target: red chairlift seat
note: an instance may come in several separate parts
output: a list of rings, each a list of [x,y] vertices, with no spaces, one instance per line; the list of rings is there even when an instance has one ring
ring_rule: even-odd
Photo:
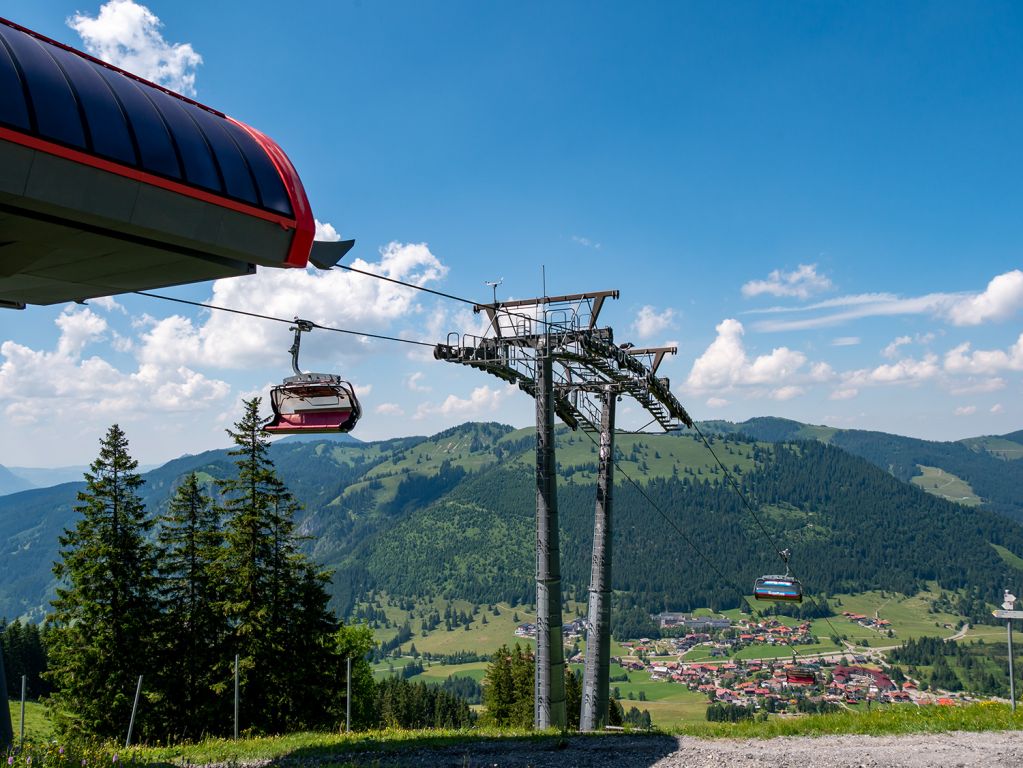
[[[351,384],[332,374],[302,374],[287,378],[282,383],[272,389],[270,398],[274,416],[262,429],[273,434],[298,434],[348,432],[355,427],[361,415],[361,408]]]

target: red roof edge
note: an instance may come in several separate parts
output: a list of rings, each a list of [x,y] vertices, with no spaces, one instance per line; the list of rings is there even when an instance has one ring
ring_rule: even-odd
[[[227,119],[248,133],[261,147],[274,164],[284,184],[291,202],[296,221],[295,231],[285,264],[289,267],[303,268],[307,266],[315,234],[315,224],[309,201],[298,173],[288,157],[276,142],[265,134],[228,116]]]

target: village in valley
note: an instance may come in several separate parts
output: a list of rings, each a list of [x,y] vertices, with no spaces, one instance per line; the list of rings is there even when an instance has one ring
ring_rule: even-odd
[[[629,673],[648,673],[651,682],[674,683],[707,697],[708,702],[767,713],[832,711],[837,708],[862,707],[869,709],[874,703],[954,706],[958,702],[976,701],[977,697],[961,693],[921,689],[920,682],[906,677],[899,668],[887,664],[881,651],[843,643],[846,651],[804,652],[799,648],[819,644],[809,620],[789,625],[774,617],[742,617],[736,620],[723,616],[703,616],[672,612],[664,612],[651,616],[663,634],[660,639],[644,638],[619,642],[620,655],[611,656],[612,668],[620,667],[620,679],[628,680]],[[835,620],[871,630],[884,638],[895,638],[890,620],[844,610]],[[581,664],[585,656],[578,649],[585,636],[585,620],[576,618],[562,627],[566,648],[576,652],[567,658],[571,664]],[[522,623],[515,628],[516,638],[535,639],[536,624]],[[741,651],[754,654],[745,658],[735,657]],[[779,657],[778,650],[787,648],[792,652]],[[757,657],[757,649],[763,649],[763,657]]]

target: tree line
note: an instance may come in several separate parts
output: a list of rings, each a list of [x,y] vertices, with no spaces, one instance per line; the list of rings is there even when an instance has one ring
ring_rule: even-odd
[[[276,471],[262,435],[258,398],[245,402],[243,417],[230,430],[235,473],[209,485],[194,473],[183,479],[164,515],[150,516],[140,496],[142,480],[122,429],[115,423],[101,441],[99,455],[85,475],[86,488],[78,494],[77,524],[63,533],[54,572],[59,582],[47,628],[48,671],[42,676],[53,688],[49,701],[57,729],[70,736],[112,737],[124,734],[130,715],[138,676],[143,676],[142,696],[134,731],[143,739],[180,740],[231,732],[236,657],[241,700],[240,725],[245,732],[271,733],[336,724],[344,711],[345,658],[353,657],[354,713],[362,721],[372,721],[373,679],[365,656],[373,645],[369,629],[340,626],[328,610],[327,575],[300,553],[294,519],[298,504]]]

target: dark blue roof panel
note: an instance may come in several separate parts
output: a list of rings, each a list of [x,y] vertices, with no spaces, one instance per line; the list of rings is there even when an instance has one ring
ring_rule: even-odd
[[[220,114],[11,25],[0,22],[0,125],[107,159],[120,164],[288,216],[295,215],[287,189],[266,151],[244,128]]]

